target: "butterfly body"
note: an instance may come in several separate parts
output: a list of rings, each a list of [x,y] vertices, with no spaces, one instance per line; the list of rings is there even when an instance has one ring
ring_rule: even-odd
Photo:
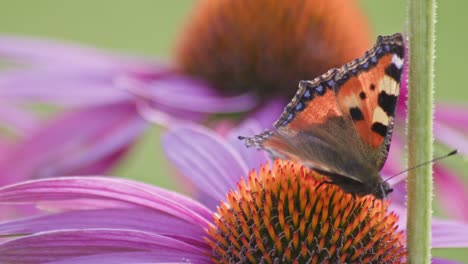
[[[371,194],[380,199],[391,193],[391,188],[382,178],[379,173],[386,160],[391,140],[395,111],[400,88],[400,82],[404,64],[405,50],[402,35],[396,34],[392,36],[379,37],[375,46],[361,57],[344,65],[338,69],[333,69],[311,81],[300,81],[297,93],[274,124],[274,129],[245,139],[246,145],[266,150],[274,157],[298,161],[328,177],[333,184],[337,184],[346,192],[360,196]]]

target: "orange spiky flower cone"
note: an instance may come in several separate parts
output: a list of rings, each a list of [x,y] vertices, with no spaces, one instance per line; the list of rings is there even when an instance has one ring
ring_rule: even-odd
[[[214,218],[214,225],[210,227],[208,242],[213,250],[213,261],[217,263],[404,263],[406,254],[402,232],[398,231],[396,223],[398,218],[395,214],[387,212],[387,203],[370,196],[355,198],[349,194],[345,194],[338,186],[326,184],[319,185],[323,180],[322,176],[307,168],[292,162],[276,161],[272,169],[262,168],[258,174],[252,171],[246,181],[242,180],[235,191],[229,193],[225,202],[220,205]]]

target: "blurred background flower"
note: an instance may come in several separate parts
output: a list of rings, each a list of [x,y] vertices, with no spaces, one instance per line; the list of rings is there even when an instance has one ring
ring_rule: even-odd
[[[234,95],[253,91],[258,98],[265,100],[277,96],[287,100],[295,94],[298,81],[320,75],[333,67],[337,67],[362,55],[372,42],[369,26],[363,12],[355,1],[324,1],[320,0],[306,1],[299,1],[292,5],[290,1],[200,1],[195,6],[182,32],[176,51],[176,66],[184,73],[206,80],[225,94]]]
[[[250,4],[244,13],[235,3],[225,7],[211,1],[164,3],[141,1],[136,4],[115,3],[111,1],[71,3],[64,4],[59,1],[47,0],[39,4],[30,3],[26,9],[22,3],[6,0],[0,13],[0,32],[29,35],[27,39],[3,39],[0,50],[4,48],[11,62],[0,61],[8,67],[0,81],[0,102],[46,102],[56,104],[69,110],[47,121],[44,126],[27,125],[28,138],[18,137],[1,142],[9,150],[0,168],[15,175],[9,182],[22,178],[81,173],[99,173],[117,167],[116,174],[155,182],[160,185],[175,187],[172,181],[150,176],[166,174],[167,168],[159,152],[159,131],[149,127],[145,120],[170,125],[174,119],[201,119],[211,112],[235,112],[256,106],[254,115],[265,127],[272,123],[297,86],[297,82],[291,85],[292,79],[340,64],[359,55],[370,46],[374,38],[370,35],[365,16],[369,17],[375,33],[390,34],[404,29],[405,2],[375,3],[371,1],[349,2],[345,5],[335,5],[339,1],[329,1],[330,5],[324,5],[322,1],[309,1],[318,7],[284,8],[285,14],[269,6],[264,10],[271,12],[271,16],[253,14],[257,3]],[[457,100],[468,96],[468,91],[459,88],[465,77],[461,72],[466,62],[457,51],[462,50],[468,39],[454,31],[461,24],[449,21],[461,10],[456,4],[443,2],[439,9],[438,37],[437,84],[439,98]],[[436,136],[445,145],[466,149],[466,127],[459,121],[466,111],[466,103],[459,101],[460,108],[449,107],[436,113],[441,122],[436,122]],[[99,48],[118,50],[115,54],[73,44],[63,45],[49,41],[41,42],[30,38],[31,35],[88,43]],[[393,145],[393,166],[387,166],[387,173],[402,167],[402,143]],[[151,61],[132,56],[118,55],[125,53],[134,53],[169,58],[173,63]],[[318,56],[316,49],[296,48],[303,43],[317,46],[325,57]],[[338,23],[351,18],[361,26],[348,29],[351,23]],[[455,172],[466,174],[466,164],[454,168]],[[454,184],[439,193],[453,194],[452,188],[461,185]],[[319,29],[309,34],[311,25],[319,25]],[[342,29],[327,28],[328,21]],[[101,119],[93,123],[93,118],[85,118],[88,114]],[[238,48],[238,43],[249,46],[245,50]],[[453,216],[463,217],[453,211],[445,210]],[[273,23],[274,19],[284,19],[285,23]],[[196,104],[186,105],[188,97]],[[86,131],[80,129],[91,121]],[[25,166],[18,166],[20,157]],[[461,196],[449,196],[454,201]],[[310,58],[318,63],[307,63]],[[26,63],[27,68],[16,68]],[[237,17],[242,23],[233,23]],[[258,27],[251,24],[253,18]],[[292,20],[299,24],[289,24]],[[405,133],[401,125],[400,133]],[[195,81],[190,78],[204,79]]]
[[[256,101],[257,115],[263,126],[270,126],[288,100],[295,92],[298,80],[316,77],[331,67],[336,67],[361,55],[370,45],[370,35],[367,22],[357,4],[351,0],[345,4],[340,1],[303,1],[293,6],[287,1],[273,2],[268,0],[251,3],[200,1],[181,33],[173,64],[150,63],[146,60],[120,55],[115,55],[89,47],[68,43],[62,44],[47,40],[4,35],[0,40],[0,57],[14,66],[7,69],[0,75],[0,99],[17,103],[42,103],[75,108],[74,112],[55,118],[53,124],[37,132],[28,140],[18,143],[18,149],[1,165],[13,181],[27,177],[34,178],[50,176],[87,173],[94,174],[103,172],[115,165],[142,133],[144,128],[142,117],[152,122],[166,126],[181,120],[197,121],[209,114],[235,113],[251,110]],[[21,166],[10,167],[20,154],[34,156],[35,161],[23,161]],[[34,153],[33,149],[40,150],[44,146],[33,146],[37,143],[47,145],[48,151]],[[87,126],[90,132],[80,131],[79,126]],[[352,33],[352,28],[360,28],[359,35]]]

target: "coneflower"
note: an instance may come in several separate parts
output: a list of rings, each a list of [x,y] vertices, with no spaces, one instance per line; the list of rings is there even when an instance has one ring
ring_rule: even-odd
[[[337,186],[321,184],[324,178],[316,173],[290,162],[275,162],[272,170],[263,168],[257,173],[251,172],[247,180],[241,180],[236,191],[231,191],[224,202],[218,207],[213,226],[209,230],[210,238],[208,242],[213,249],[213,261],[217,263],[405,263],[405,253],[403,232],[397,230],[397,215],[387,212],[387,204],[370,196],[355,199],[352,195],[346,194]]]
[[[337,67],[360,56],[369,48],[371,43],[369,25],[355,1],[325,0],[274,1],[268,0],[250,1],[246,0],[232,1],[214,1],[206,0],[198,2],[181,36],[176,51],[176,64],[182,72],[206,80],[225,94],[232,95],[253,92],[260,98],[269,99],[279,95],[289,99],[295,92],[295,88],[300,80],[313,79],[333,67]]]
[[[398,230],[396,214],[387,211],[387,203],[382,203],[371,196],[354,199],[351,195],[343,193],[339,187],[325,184],[318,187],[323,177],[295,163],[276,161],[271,168],[264,167],[257,172],[253,170],[245,180],[241,180],[219,205],[217,210],[213,211],[191,199],[172,192],[138,182],[108,177],[75,177],[55,178],[25,182],[0,188],[0,204],[35,204],[50,214],[0,223],[0,234],[6,241],[0,244],[0,263],[14,263],[32,264],[41,263],[105,263],[110,264],[183,262],[196,263],[405,263],[405,249],[402,231]],[[449,233],[440,235],[433,243],[445,242],[449,236],[460,245],[468,246],[466,235],[467,225],[460,224],[455,230],[452,226]],[[440,228],[450,224],[437,223]]]
[[[264,160],[264,151],[250,151],[237,139],[237,135],[247,134],[259,126],[254,122],[250,121],[222,136],[208,129],[194,125],[187,125],[170,130],[163,138],[163,146],[168,157],[185,176],[184,183],[190,182],[195,188],[191,189],[195,197],[214,210],[219,206],[219,201],[225,201],[224,193],[228,192],[232,195],[229,190],[236,186],[240,189],[236,175],[248,175],[247,168],[257,167],[258,162]],[[468,230],[463,229],[466,224],[453,221],[435,219],[433,227],[433,247],[464,247],[468,245],[463,237],[468,234]],[[405,220],[406,212],[405,208],[397,204],[392,204],[389,209],[399,215],[398,230],[405,231]],[[390,200],[398,199],[406,194],[399,190],[391,194]],[[309,172],[315,177],[307,180],[312,184],[318,180],[322,182],[321,176],[313,172]],[[235,200],[239,204],[242,196],[234,193]],[[387,208],[389,201],[379,206],[381,211]],[[228,209],[237,207],[228,205],[234,200],[226,199]],[[251,178],[241,185],[246,190]],[[231,209],[229,213],[231,218],[235,209]],[[377,201],[373,201],[371,206],[376,207]],[[258,195],[254,191],[249,191],[253,195]],[[241,195],[249,192],[241,191]],[[247,207],[254,208],[255,204]],[[251,214],[244,214],[244,216],[251,216]],[[261,168],[256,170],[262,172]],[[348,195],[342,198],[347,199]],[[217,218],[222,214],[218,213]],[[259,212],[262,210],[254,209]],[[266,184],[263,185],[267,189]]]
[[[237,186],[219,206],[216,213],[189,199],[157,188],[126,180],[92,177],[79,177],[59,178],[21,183],[0,189],[0,203],[30,202],[41,204],[62,212],[50,215],[7,222],[0,225],[0,233],[4,236],[21,234],[22,236],[0,244],[0,263],[41,263],[57,261],[57,263],[90,261],[90,257],[101,258],[100,263],[106,263],[108,256],[126,255],[125,261],[114,263],[134,263],[140,260],[138,256],[145,252],[154,257],[155,263],[171,260],[180,260],[222,263],[329,263],[351,262],[372,263],[404,263],[405,253],[402,232],[396,230],[397,215],[387,212],[387,205],[368,197],[355,199],[350,195],[343,193],[339,187],[331,185],[318,186],[321,181],[321,176],[294,163],[277,161],[271,169],[264,167],[259,172],[252,171],[246,180],[241,180]],[[59,204],[67,202],[72,207],[65,210]],[[131,261],[127,259],[133,253],[136,258]],[[92,199],[93,203],[79,202]],[[173,223],[162,226],[167,220]]]

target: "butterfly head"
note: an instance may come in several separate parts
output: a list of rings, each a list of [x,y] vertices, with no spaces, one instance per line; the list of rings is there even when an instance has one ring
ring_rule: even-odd
[[[359,196],[364,196],[369,194],[374,196],[377,199],[381,200],[385,200],[389,195],[389,194],[393,192],[393,189],[387,181],[384,181],[382,177],[379,172],[369,169],[367,172],[363,171],[359,174],[366,175],[366,181],[359,182],[359,186],[355,186],[355,192]]]
[[[344,176],[339,176],[341,177],[338,184],[344,191],[358,196],[373,195],[377,199],[382,200],[386,199],[393,190],[388,182],[382,180],[381,176],[377,172],[373,173],[366,173],[366,175],[374,175],[367,177],[367,181],[362,182],[354,181],[344,178]],[[332,176],[332,178],[337,178]]]
[[[326,177],[331,181],[328,182],[338,186],[346,193],[361,197],[367,195],[373,195],[377,199],[381,200],[386,198],[393,190],[387,182],[382,180],[382,179],[378,172],[371,169],[363,170],[364,167],[358,166],[360,167],[349,167],[350,171],[354,168],[358,169],[361,171],[353,175],[366,175],[366,181],[356,180],[360,177],[352,177],[348,175],[344,175],[324,170],[314,168],[314,170]]]
[[[374,191],[372,194],[378,199],[385,199],[392,191],[393,193],[393,188],[391,188],[389,184],[385,181],[381,181],[374,189]]]

